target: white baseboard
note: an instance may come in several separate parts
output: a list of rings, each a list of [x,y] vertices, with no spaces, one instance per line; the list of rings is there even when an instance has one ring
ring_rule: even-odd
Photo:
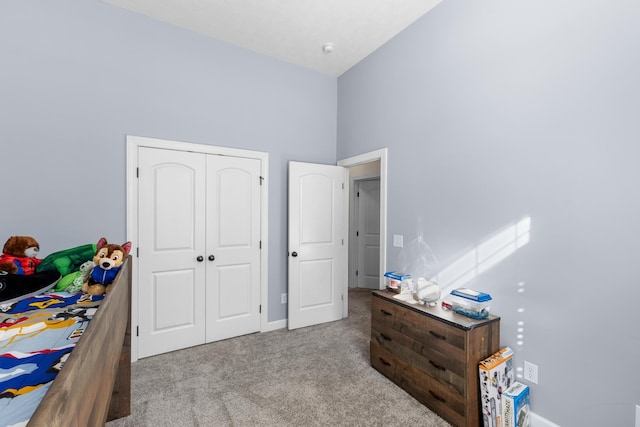
[[[288,327],[287,326],[287,322],[286,318],[281,320],[274,321],[272,322],[268,322],[266,326],[260,331],[263,332],[268,332],[284,328]]]
[[[560,427],[559,425],[552,422],[546,419],[541,416],[531,412],[530,415],[530,427]]]

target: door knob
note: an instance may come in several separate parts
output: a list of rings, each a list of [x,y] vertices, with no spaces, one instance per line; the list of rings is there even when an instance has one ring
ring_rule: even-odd
[[[292,252],[292,257],[297,257],[298,256],[297,252],[293,251],[295,252]]]
[[[203,256],[198,256],[197,259],[198,262],[203,262],[204,258]]]
[[[213,255],[209,255],[208,258],[209,261],[213,261],[215,260],[215,256]]]

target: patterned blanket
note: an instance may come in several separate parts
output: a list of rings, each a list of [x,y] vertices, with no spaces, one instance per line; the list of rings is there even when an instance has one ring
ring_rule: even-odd
[[[29,297],[13,303],[0,305],[0,426],[23,426],[27,423],[93,316],[104,296],[93,296],[85,294],[71,294],[64,292],[58,292]]]

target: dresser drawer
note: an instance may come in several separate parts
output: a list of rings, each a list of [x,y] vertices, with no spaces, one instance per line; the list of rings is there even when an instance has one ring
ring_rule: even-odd
[[[392,381],[396,382],[396,374],[397,359],[388,351],[382,347],[376,344],[372,341],[370,344],[370,365]]]
[[[465,399],[458,394],[453,392],[449,389],[438,382],[430,380],[426,377],[423,377],[423,382],[421,385],[421,394],[414,397],[418,400],[433,410],[443,418],[455,426],[461,426],[466,425],[465,418],[466,406]]]
[[[375,344],[370,343],[371,365],[377,370],[401,388],[417,399],[421,395],[425,382],[423,378],[424,374],[416,370],[409,364],[398,358],[394,354]]]
[[[391,353],[399,359],[408,363],[426,373],[461,395],[465,395],[465,362],[439,352],[403,334],[383,323],[372,319],[371,330],[371,341]]]
[[[374,297],[372,300],[372,319],[387,325],[418,341],[423,341],[427,343],[432,347],[441,349],[441,351],[448,354],[459,349],[460,354],[464,354],[465,350],[465,331],[434,318],[408,309],[404,307],[386,300]]]
[[[419,401],[435,411],[452,424],[457,425],[464,425],[464,412],[465,406],[463,397],[436,381],[430,376],[406,361],[396,357],[395,353],[390,352],[372,341],[370,347],[371,365],[382,374]]]
[[[403,328],[403,318],[407,310],[388,301],[373,297],[372,300],[372,320],[376,320],[393,328],[399,330]]]

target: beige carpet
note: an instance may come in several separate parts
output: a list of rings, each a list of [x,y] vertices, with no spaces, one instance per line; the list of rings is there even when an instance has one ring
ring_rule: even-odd
[[[132,365],[132,416],[106,423],[108,427],[267,426],[418,426],[438,427],[450,425],[369,366],[370,311],[370,291],[362,289],[349,290],[349,317],[343,320],[291,331],[285,329],[249,335],[139,360]]]

